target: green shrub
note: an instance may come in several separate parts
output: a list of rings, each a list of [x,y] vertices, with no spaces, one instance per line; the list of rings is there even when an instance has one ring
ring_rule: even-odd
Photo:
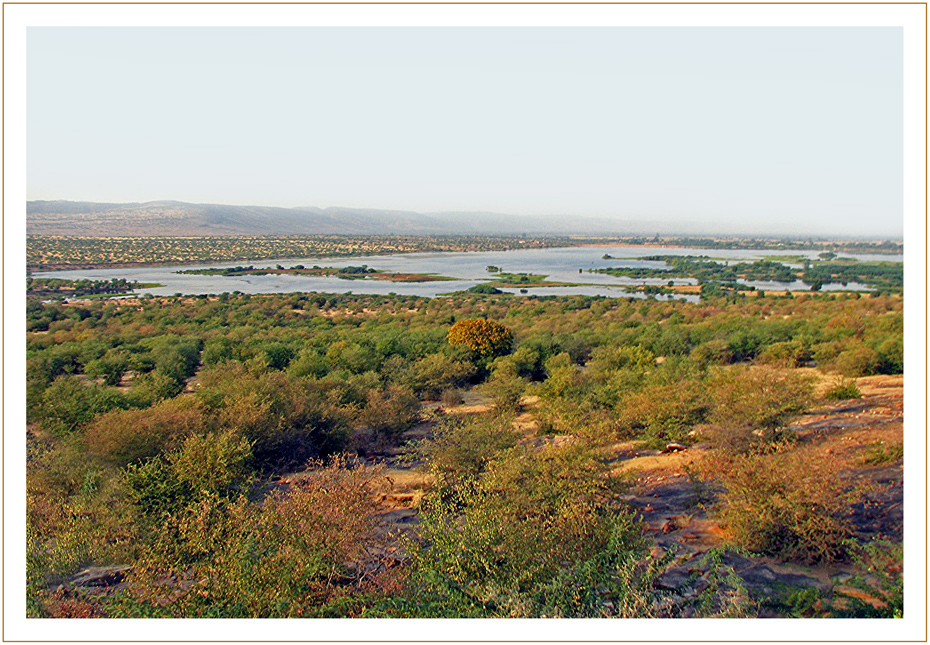
[[[479,387],[479,391],[490,398],[495,411],[499,414],[511,414],[519,411],[521,400],[527,386],[527,382],[518,376],[516,368],[511,364],[505,363],[498,366],[487,381]]]
[[[714,339],[702,343],[696,346],[690,353],[690,358],[697,363],[703,365],[720,365],[732,363],[734,358],[734,353],[731,348],[729,342],[723,339]]]
[[[42,426],[50,432],[61,435],[73,433],[93,419],[95,415],[111,410],[127,407],[127,402],[120,394],[93,383],[89,383],[73,376],[60,376],[43,391],[40,415]]]
[[[881,356],[873,349],[861,343],[851,343],[835,358],[832,364],[835,369],[845,376],[850,377],[857,377],[870,375],[878,373],[881,363]]]
[[[404,386],[391,385],[384,389],[370,389],[367,394],[367,404],[359,416],[359,420],[377,433],[387,436],[394,437],[413,426],[418,420],[420,416],[420,402],[411,389]]]
[[[203,405],[194,399],[182,397],[168,400],[143,410],[128,410],[112,411],[99,416],[90,424],[85,433],[85,441],[90,454],[114,465],[121,466],[155,456],[166,449],[178,446],[187,436],[205,430],[209,423]]]
[[[824,398],[830,400],[844,400],[860,398],[862,395],[854,380],[844,379],[837,379],[823,394]]]
[[[778,367],[790,368],[799,367],[803,365],[812,358],[810,352],[801,341],[794,340],[792,341],[777,342],[768,346],[757,356],[756,361],[762,364],[766,364]]]
[[[724,487],[719,511],[731,539],[738,545],[751,551],[810,563],[843,560],[849,556],[852,534],[849,520],[850,506],[861,498],[863,491],[861,487],[854,486],[841,477],[843,465],[831,457],[809,449],[795,450],[766,455],[751,454],[723,457],[712,461],[707,467],[707,473],[717,478]]]
[[[431,473],[435,475],[440,486],[457,487],[465,481],[475,478],[484,471],[488,463],[500,453],[516,444],[518,436],[511,426],[511,420],[505,417],[495,418],[445,418],[435,427],[431,436],[418,442],[413,448],[412,455],[425,461]]]
[[[176,510],[170,521],[154,530],[158,533],[145,557],[138,562],[130,589],[109,607],[111,617],[145,615],[183,617],[265,618],[276,617],[334,617],[346,614],[346,605],[361,592],[361,582],[374,562],[368,553],[384,544],[384,533],[379,531],[377,493],[381,485],[380,471],[338,458],[326,465],[318,464],[287,489],[272,493],[259,504],[248,502],[243,496],[233,501],[208,493]],[[169,576],[183,582],[176,592],[167,596],[160,581]],[[177,544],[185,544],[187,560],[178,561],[170,549]]]
[[[400,382],[412,388],[419,397],[426,399],[436,399],[444,390],[465,385],[476,374],[476,369],[474,365],[465,361],[456,360],[444,354],[436,353],[417,360],[404,371],[400,377]]]
[[[755,367],[751,368],[732,368],[718,369],[706,382],[713,405],[709,421],[731,427],[746,427],[773,432],[796,415],[807,410],[813,399],[813,386],[810,378],[791,371],[783,371],[766,368]]]

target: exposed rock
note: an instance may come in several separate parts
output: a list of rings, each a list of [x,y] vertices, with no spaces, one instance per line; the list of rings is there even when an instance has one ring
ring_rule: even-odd
[[[109,567],[90,567],[81,571],[67,581],[64,585],[65,588],[100,589],[113,588],[123,583],[127,572],[132,569],[131,565],[118,565]]]

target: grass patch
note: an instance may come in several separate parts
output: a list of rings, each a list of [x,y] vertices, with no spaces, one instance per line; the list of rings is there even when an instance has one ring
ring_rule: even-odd
[[[842,379],[837,379],[831,387],[824,392],[824,398],[830,400],[845,400],[861,398],[862,395],[854,380]]]
[[[887,444],[880,441],[869,445],[865,448],[865,453],[860,462],[862,465],[871,466],[881,466],[891,464],[903,459],[904,453],[904,449],[903,444]]]

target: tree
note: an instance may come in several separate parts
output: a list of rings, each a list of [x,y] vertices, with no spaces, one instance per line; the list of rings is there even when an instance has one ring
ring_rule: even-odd
[[[452,345],[463,345],[482,357],[491,357],[503,355],[510,352],[513,342],[513,333],[509,328],[502,324],[487,319],[478,318],[462,320],[456,323],[449,329],[447,336],[448,342]]]

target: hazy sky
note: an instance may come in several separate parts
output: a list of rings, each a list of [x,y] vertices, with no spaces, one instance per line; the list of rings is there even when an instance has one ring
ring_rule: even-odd
[[[507,27],[128,28],[34,27],[27,29],[27,198],[108,201],[158,200],[287,206],[340,206],[435,211],[479,210],[519,214],[556,214],[692,222],[746,229],[900,235],[902,231],[903,123],[902,28]]]

